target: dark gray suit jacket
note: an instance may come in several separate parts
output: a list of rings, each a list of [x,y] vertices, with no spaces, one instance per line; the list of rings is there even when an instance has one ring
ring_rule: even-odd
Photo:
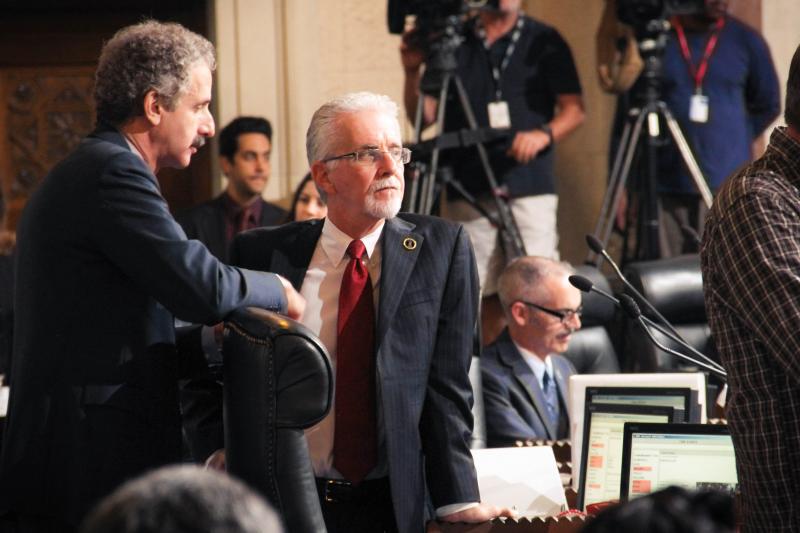
[[[557,430],[546,415],[546,401],[538,381],[533,371],[514,344],[506,328],[495,342],[485,348],[481,358],[481,368],[484,404],[487,429],[487,442],[490,447],[513,446],[516,441],[543,439],[552,440],[562,437],[557,434]],[[551,355],[554,372],[554,377],[558,387],[561,411],[564,416],[567,412],[567,394],[569,376],[575,373],[574,367],[565,357],[558,355]]]
[[[386,222],[382,237],[381,282],[376,334],[378,385],[385,433],[391,490],[398,529],[402,532],[422,532],[430,513],[429,501],[436,508],[448,504],[480,500],[475,471],[468,443],[472,426],[472,391],[468,376],[478,301],[478,282],[472,249],[464,230],[458,225],[431,217],[403,214]],[[275,272],[284,276],[299,290],[321,232],[323,221],[309,221],[286,225],[276,229],[255,229],[237,236],[232,247],[232,262],[245,267]],[[403,244],[408,237],[416,243],[416,249]]]
[[[223,195],[219,195],[215,198],[199,205],[193,207],[177,215],[176,219],[182,227],[189,239],[196,239],[205,244],[211,253],[226,264],[229,260],[229,251],[231,243],[227,240],[225,218],[225,211]],[[259,199],[262,204],[259,224],[261,227],[278,225],[286,222],[287,212],[280,207]]]
[[[177,379],[188,363],[178,354],[174,316],[190,322],[214,324],[238,307],[249,305],[281,310],[285,305],[285,296],[277,276],[224,266],[200,242],[189,240],[171,216],[155,177],[139,155],[132,153],[122,135],[112,128],[101,128],[82,141],[76,150],[53,169],[27,204],[18,228],[14,340],[10,405],[0,464],[0,516],[6,511],[39,515],[77,524],[90,506],[120,483],[147,470],[181,458],[181,428],[177,398]]]

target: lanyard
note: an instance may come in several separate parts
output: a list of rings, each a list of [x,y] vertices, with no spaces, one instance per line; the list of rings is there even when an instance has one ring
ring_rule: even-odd
[[[720,17],[716,24],[712,33],[708,39],[703,56],[698,67],[693,64],[690,51],[684,30],[680,22],[676,18],[673,22],[673,26],[676,31],[680,45],[682,55],[687,65],[689,72],[695,83],[696,92],[700,92],[704,78],[708,69],[708,64],[717,44],[721,31],[725,24],[725,17]]]
[[[491,60],[490,48],[486,35],[485,29],[480,18],[476,19],[476,29],[478,37],[482,40],[483,45],[488,57],[495,86],[496,100],[501,100],[502,94],[500,83],[501,76],[507,67],[514,52],[516,44],[520,37],[523,27],[524,22],[522,13],[520,11],[515,27],[511,36],[511,41],[507,47],[502,61],[499,67],[493,64]]]

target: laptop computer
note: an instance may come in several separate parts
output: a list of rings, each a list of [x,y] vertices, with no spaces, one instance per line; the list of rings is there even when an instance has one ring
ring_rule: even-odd
[[[672,485],[680,486],[689,490],[724,490],[733,492],[737,490],[738,484],[734,448],[727,425],[693,424],[661,424],[632,422],[625,424],[623,440],[622,473],[620,484],[620,496],[623,500],[639,497]]]
[[[580,510],[585,511],[588,504],[619,499],[620,495],[619,491],[622,462],[622,448],[625,422],[642,422],[665,423],[672,422],[676,410],[671,406],[587,403],[584,418],[584,439],[581,454],[581,466],[577,505]]]

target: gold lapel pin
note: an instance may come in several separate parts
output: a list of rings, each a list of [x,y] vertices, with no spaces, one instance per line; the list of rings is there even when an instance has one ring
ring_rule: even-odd
[[[403,246],[406,250],[411,251],[415,250],[417,246],[417,242],[414,238],[410,237],[405,237],[403,241]]]

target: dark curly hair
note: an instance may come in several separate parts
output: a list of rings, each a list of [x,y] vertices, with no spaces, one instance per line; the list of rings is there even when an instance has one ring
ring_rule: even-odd
[[[149,20],[119,30],[103,47],[95,77],[94,95],[98,122],[104,122],[117,126],[143,113],[142,104],[145,94],[151,89],[156,91],[164,100],[165,107],[170,110],[174,109],[178,99],[188,87],[191,69],[199,62],[203,62],[213,71],[216,66],[213,45],[205,38],[176,23],[165,23]]]
[[[260,117],[242,116],[236,118],[226,125],[221,131],[219,137],[219,155],[226,157],[229,161],[233,161],[234,156],[238,150],[238,137],[243,134],[248,133],[260,133],[266,136],[268,140],[272,141],[272,128],[270,123],[267,119]]]

